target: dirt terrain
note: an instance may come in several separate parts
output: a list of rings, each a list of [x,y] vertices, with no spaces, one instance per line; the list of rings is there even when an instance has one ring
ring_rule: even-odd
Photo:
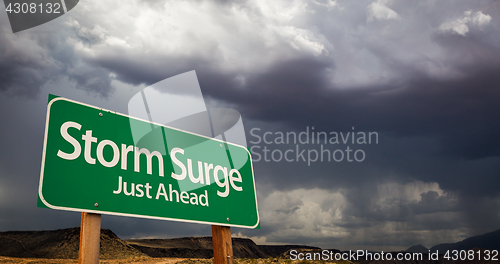
[[[189,237],[169,239],[144,239],[122,240],[110,230],[102,229],[100,240],[100,263],[119,264],[139,263],[146,264],[213,264],[213,256],[212,241],[211,237]],[[0,232],[0,263],[38,263],[42,264],[77,263],[79,247],[79,238],[80,232],[79,228],[70,228],[50,231],[14,231]],[[234,263],[239,264],[318,263],[324,264],[329,263],[354,263],[347,261],[332,262],[324,261],[290,260],[290,250],[294,249],[305,254],[318,253],[318,257],[323,250],[319,248],[300,245],[256,245],[251,239],[233,238],[233,251],[235,259]],[[442,255],[438,261],[429,260],[426,253],[423,260],[413,261],[387,261],[361,260],[354,262],[361,264],[389,264],[410,263],[414,264],[457,263],[477,264],[494,263],[500,263],[499,261],[486,261],[482,260],[466,261],[458,261],[444,260]],[[478,245],[485,245],[491,248],[498,244],[500,232],[494,232],[471,238],[455,244]],[[471,249],[474,253],[484,249],[477,247]],[[341,252],[334,249],[329,250],[333,252]]]
[[[179,258],[142,258],[138,259],[122,259],[104,260],[100,260],[100,263],[113,264],[133,264],[131,263],[138,264],[174,264],[186,260]],[[60,264],[67,263],[69,264],[74,263],[78,263],[78,259],[51,259],[29,258],[22,258],[4,257],[0,256],[0,263],[4,263],[35,264]]]
[[[152,257],[172,257],[195,258],[212,258],[213,254],[212,237],[183,237],[185,238],[163,239],[141,239],[125,240],[126,243],[146,254]],[[318,249],[320,248],[297,245],[264,246],[255,244],[252,240],[244,238],[232,238],[233,246],[233,253],[236,258],[260,258],[277,257],[292,248],[311,248]]]
[[[111,264],[213,264],[213,259],[196,259],[174,258],[150,258],[146,259],[125,259],[105,260],[101,260],[100,263]],[[243,258],[241,259],[236,259],[234,264],[292,264],[296,263],[327,264],[333,263],[344,264],[351,263],[346,261],[340,262],[311,261],[293,261],[286,259],[269,258],[265,259],[253,259]],[[77,260],[69,259],[35,259],[3,257],[0,256],[0,263],[39,264],[60,264],[64,263],[75,264],[79,262]]]
[[[100,260],[128,259],[132,260],[154,258],[176,258],[209,259],[213,257],[212,237],[190,237],[167,239],[144,239],[122,240],[110,230],[102,228],[100,240]],[[19,258],[64,259],[78,259],[80,228],[70,228],[50,231],[14,231],[0,232],[0,256]],[[251,259],[277,257],[291,249],[320,249],[313,247],[294,245],[266,246],[256,245],[252,240],[243,238],[232,238],[234,257],[240,259],[247,258]]]
[[[50,231],[16,231],[0,232],[0,256],[16,257],[21,258],[36,258],[59,259],[78,259],[80,228],[70,228]],[[132,247],[122,240],[117,237],[111,230],[106,229],[102,229],[100,239],[100,259],[123,259],[146,258],[149,256]]]

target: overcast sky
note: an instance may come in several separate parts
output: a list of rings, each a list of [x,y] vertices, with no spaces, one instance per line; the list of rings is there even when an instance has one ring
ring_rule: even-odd
[[[268,144],[255,137],[271,131],[268,141],[276,139],[276,132],[303,132],[307,130],[330,132],[378,132],[378,144],[329,144],[322,147],[332,150],[361,149],[365,155],[363,161],[318,161],[308,164],[302,160],[254,161],[261,225],[261,230],[231,228],[235,235],[250,237],[258,243],[294,243],[341,249],[399,250],[418,243],[428,247],[439,243],[460,241],[467,237],[500,229],[500,74],[500,1],[377,0],[359,1],[307,0],[170,1],[156,0],[83,0],[67,14],[40,26],[13,34],[5,10],[0,12],[0,230],[35,230],[74,227],[80,224],[79,213],[36,208],[47,100],[49,93],[124,113],[132,96],[152,83],[195,69],[204,96],[209,105],[230,107],[241,112],[249,147],[262,156],[264,146],[277,153],[291,149],[320,150],[320,144]],[[200,236],[211,235],[210,226],[103,215],[102,227],[111,229],[122,238]]]

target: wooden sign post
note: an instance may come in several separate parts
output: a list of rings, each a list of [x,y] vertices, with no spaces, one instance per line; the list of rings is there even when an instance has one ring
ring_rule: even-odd
[[[212,225],[212,236],[214,256],[214,264],[233,264],[234,262],[231,235],[230,227],[224,226]]]
[[[100,244],[101,215],[101,214],[88,213],[82,212],[81,215],[80,243],[79,250],[79,264],[99,264]]]

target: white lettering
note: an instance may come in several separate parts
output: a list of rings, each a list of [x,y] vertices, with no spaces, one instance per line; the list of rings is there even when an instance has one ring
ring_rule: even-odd
[[[120,156],[118,147],[113,141],[107,140],[103,140],[98,144],[97,149],[97,157],[99,161],[103,166],[108,167],[113,167],[118,163]],[[111,161],[109,162],[104,159],[103,152],[104,148],[106,145],[110,145],[113,150],[113,157]]]
[[[73,160],[77,158],[78,158],[81,153],[81,147],[78,141],[70,135],[69,134],[67,130],[71,127],[76,129],[79,130],[81,129],[81,125],[75,122],[69,121],[63,124],[60,129],[61,136],[68,142],[72,145],[74,149],[73,153],[69,154],[64,152],[60,150],[58,150],[57,156],[67,160]]]
[[[177,153],[184,155],[184,150],[180,148],[173,148],[170,153],[170,156],[172,160],[175,164],[181,168],[181,174],[175,174],[175,172],[172,172],[171,177],[177,180],[181,180],[185,179],[186,175],[186,169],[183,163],[179,161],[175,155]]]
[[[134,171],[139,172],[140,170],[140,154],[144,154],[146,156],[147,162],[147,173],[151,175],[152,173],[152,157],[155,156],[157,157],[159,166],[159,176],[163,177],[164,175],[163,160],[162,154],[157,151],[150,152],[148,149],[144,148],[139,149],[138,147],[135,147],[134,160]]]
[[[217,194],[221,197],[227,197],[229,194],[229,188],[228,183],[229,185],[227,170],[227,168],[219,165],[217,165],[214,169],[214,178],[216,183],[219,187],[223,187],[225,188],[224,192],[217,191]],[[224,182],[223,183],[221,182],[220,181],[218,174],[219,171],[222,171],[223,173]]]
[[[91,164],[95,164],[95,159],[91,157],[91,146],[93,142],[97,142],[97,138],[93,137],[92,134],[92,130],[87,130],[85,135],[82,135],[82,139],[85,141],[84,152],[84,156],[87,163]]]

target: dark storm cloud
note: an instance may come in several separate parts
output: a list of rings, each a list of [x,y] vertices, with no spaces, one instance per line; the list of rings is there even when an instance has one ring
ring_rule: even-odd
[[[45,35],[35,36],[28,36],[21,33],[19,35],[7,34],[0,34],[0,45],[4,51],[0,55],[0,91],[7,92],[17,95],[25,95],[31,98],[38,93],[41,86],[54,75],[60,74],[60,69],[57,69],[55,62],[47,48],[57,44],[53,37]]]
[[[166,0],[140,2],[147,10],[132,3],[116,7],[116,12],[79,8],[57,26],[64,31],[47,36],[40,34],[8,35],[0,33],[0,96],[14,94],[35,97],[47,83],[68,79],[73,86],[67,91],[77,88],[99,97],[119,98],[121,91],[112,87],[112,79],[133,85],[150,84],[186,71],[196,70],[204,96],[216,105],[225,105],[241,111],[250,141],[249,128],[258,127],[265,131],[304,131],[306,127],[315,127],[316,131],[365,131],[377,131],[380,135],[380,144],[362,147],[368,156],[363,163],[316,163],[258,162],[254,164],[262,223],[262,230],[240,230],[250,236],[268,236],[268,241],[298,243],[319,243],[323,246],[342,245],[408,245],[430,241],[449,242],[456,234],[488,232],[497,227],[499,154],[500,112],[498,25],[498,1],[433,1],[405,2],[401,1],[295,2],[276,7],[250,1],[230,4],[226,1],[202,2],[200,10],[186,2],[179,9],[175,4],[165,8]],[[7,214],[0,217],[3,229],[63,228],[78,225],[78,214],[40,209],[25,211],[34,208],[39,168],[46,97],[33,108],[25,108],[14,115],[2,115],[0,119],[7,129],[0,131],[1,137],[10,139],[2,147],[0,158],[0,188],[16,199],[0,201]],[[209,228],[204,226],[105,216],[102,227],[110,227],[122,237],[209,235]],[[27,105],[5,96],[1,113],[9,113]],[[490,23],[475,24],[472,20],[477,14],[492,17]],[[30,226],[32,218],[45,220]],[[280,145],[272,148],[283,149],[296,146]],[[120,103],[126,106],[128,98],[120,98]],[[21,189],[29,189],[27,196],[22,194]],[[454,26],[439,28],[449,22]]]
[[[241,73],[246,82],[242,85],[235,81],[238,73],[221,72],[206,58],[179,57],[173,56],[168,57],[169,67],[162,67],[163,63],[154,61],[152,56],[135,60],[111,55],[91,59],[92,63],[116,73],[118,79],[134,84],[151,84],[163,78],[192,69],[197,71],[204,93],[208,96],[235,104],[248,117],[258,120],[288,122],[299,129],[307,125],[314,125],[325,130],[350,128],[351,126],[364,127],[397,137],[427,137],[437,139],[443,153],[469,159],[475,159],[500,155],[500,142],[496,136],[500,131],[500,124],[490,121],[498,118],[498,101],[500,96],[496,84],[500,80],[496,75],[500,66],[499,49],[494,43],[496,24],[477,27],[471,26],[467,36],[437,31],[430,33],[431,42],[441,50],[444,58],[421,58],[422,62],[400,60],[397,54],[391,54],[391,46],[397,45],[397,41],[389,41],[385,48],[380,41],[360,43],[384,64],[396,77],[383,83],[368,84],[347,89],[330,83],[330,74],[339,68],[332,55],[316,57],[305,56],[280,60],[259,71]],[[423,5],[417,8],[419,16],[431,17],[431,23],[436,27],[448,20],[459,19],[463,12],[450,12],[448,3],[437,3],[434,7],[434,13],[430,13],[430,6]],[[453,70],[455,76],[449,77],[437,76],[420,66],[427,61]],[[474,8],[462,2],[456,9],[482,9],[495,16],[499,10],[484,8],[496,4],[480,5]],[[402,23],[410,23],[404,20],[405,9],[401,7],[402,3],[394,3],[393,9],[402,13]],[[350,12],[366,19],[367,13],[362,7]],[[380,23],[369,26],[381,31],[385,25]],[[366,23],[366,20],[356,20],[356,23]]]
[[[109,96],[114,90],[111,84],[112,79],[108,70],[96,67],[87,67],[78,67],[67,74],[68,77],[76,82],[76,88],[79,89],[88,91],[92,93],[99,94],[105,97]]]
[[[500,154],[500,142],[497,136],[500,132],[499,119],[500,93],[497,88],[500,78],[495,74],[500,68],[494,64],[479,69],[473,67],[461,78],[449,80],[441,80],[426,76],[411,79],[400,86],[362,88],[351,90],[337,89],[326,85],[320,62],[293,61],[281,64],[265,74],[249,78],[248,86],[241,89],[231,89],[232,93],[220,93],[221,97],[230,102],[236,102],[244,117],[257,120],[284,123],[291,127],[284,131],[305,131],[306,127],[315,127],[316,131],[350,131],[353,126],[359,131],[377,131],[382,137],[379,146],[370,146],[372,153],[385,153],[381,158],[369,154],[366,162],[379,164],[370,168],[392,168],[379,174],[391,175],[391,170],[422,180],[438,180],[446,188],[459,189],[468,193],[496,195],[495,185],[487,182],[497,182],[496,177],[499,168],[494,158]],[[337,164],[336,175],[342,175],[343,168],[352,174],[351,179],[365,179],[382,176],[375,176],[366,165],[347,168],[348,164]],[[327,165],[322,164],[314,166],[326,166],[315,172],[331,180],[350,181],[327,175]],[[276,168],[277,171],[286,170],[291,174],[297,169]],[[310,70],[313,74],[301,74],[303,68]],[[270,127],[269,131],[279,130],[283,128]],[[474,162],[474,161],[490,157],[494,159]],[[252,136],[247,132],[247,137],[254,141]],[[287,164],[289,168],[298,164]],[[413,138],[413,142],[403,140]],[[472,160],[468,163],[462,159]],[[212,94],[217,92],[209,89]]]
[[[112,89],[111,84],[111,78],[107,69],[98,68],[89,65],[84,62],[75,54],[73,48],[67,44],[67,37],[54,30],[43,31],[49,25],[42,25],[41,28],[31,29],[27,31],[14,34],[0,34],[0,44],[3,52],[0,53],[0,92],[5,92],[12,95],[33,98],[38,95],[42,86],[48,83],[57,81],[68,78],[76,83],[76,88],[88,91],[95,94],[99,94],[107,97]],[[83,40],[88,41],[92,40],[90,33],[85,36],[78,36]],[[2,31],[6,31],[7,25],[2,25]],[[69,32],[63,30],[64,34]]]
[[[500,65],[491,65],[482,69],[471,67],[466,76],[453,80],[439,80],[426,76],[410,79],[400,86],[391,86],[363,88],[348,90],[337,89],[326,85],[324,63],[307,60],[299,60],[280,63],[264,74],[249,77],[247,86],[239,89],[221,89],[219,80],[214,86],[208,81],[203,82],[209,95],[238,104],[242,113],[250,118],[258,120],[288,122],[300,130],[307,126],[314,126],[325,131],[346,130],[353,126],[364,128],[399,137],[428,137],[438,139],[444,153],[466,158],[482,158],[500,155],[500,142],[497,136],[500,132],[500,124],[493,121],[499,118],[500,92],[497,88],[500,78],[496,73],[500,70]],[[202,72],[199,80],[205,80]]]
[[[379,198],[374,198],[382,194],[373,191],[373,189],[366,185],[361,187],[363,191],[359,189],[354,192],[348,193],[346,195],[351,203],[356,206],[351,207],[346,211],[351,211],[348,214],[354,217],[364,218],[366,222],[377,223],[381,223],[387,221],[413,223],[417,217],[422,216],[444,213],[459,212],[458,199],[451,194],[439,194],[435,191],[429,191],[422,193],[420,201],[406,199],[404,185],[398,186],[402,189],[392,191],[400,192],[399,196],[397,193],[390,198],[381,203]],[[346,222],[344,226],[351,226],[353,223]],[[435,215],[433,218],[438,219]]]

